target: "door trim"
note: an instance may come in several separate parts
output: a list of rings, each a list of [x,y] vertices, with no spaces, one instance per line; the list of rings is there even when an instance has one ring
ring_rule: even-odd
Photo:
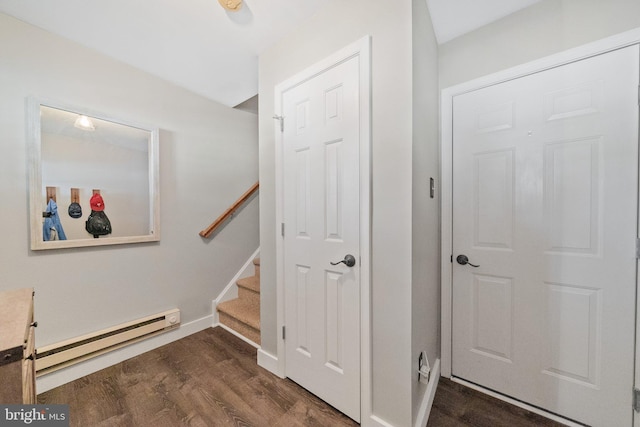
[[[591,43],[473,80],[443,89],[441,93],[441,138],[440,142],[441,160],[441,272],[441,376],[451,378],[452,342],[452,271],[453,265],[451,261],[452,251],[452,214],[453,192],[452,184],[453,162],[452,146],[453,140],[453,97],[462,94],[536,73],[580,60],[606,53],[611,51],[640,43],[640,28],[638,28]],[[640,384],[640,319],[636,317],[635,385]],[[640,417],[634,415],[634,427],[640,427]],[[636,314],[640,305],[640,296],[637,291]],[[638,276],[636,286],[638,290]]]
[[[343,48],[275,86],[275,115],[282,116],[282,99],[284,92],[339,64],[355,57],[359,57],[359,78],[360,138],[359,144],[360,166],[359,186],[360,190],[360,334],[361,339],[360,346],[360,386],[361,394],[360,401],[361,423],[367,425],[365,420],[369,420],[372,413],[371,330],[371,293],[370,289],[371,257],[371,142],[371,37],[366,36],[361,39]],[[277,373],[284,378],[286,373],[285,344],[282,334],[282,329],[285,325],[284,262],[284,240],[281,235],[281,226],[283,222],[283,197],[284,193],[283,182],[283,134],[280,130],[280,126],[274,126],[276,145],[275,172],[276,221],[276,246],[276,291],[278,340],[277,345]]]

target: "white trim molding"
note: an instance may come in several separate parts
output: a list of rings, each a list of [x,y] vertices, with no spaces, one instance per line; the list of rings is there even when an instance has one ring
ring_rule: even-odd
[[[361,418],[364,426],[370,420],[372,409],[371,295],[370,285],[371,269],[371,132],[371,36],[366,36],[275,86],[275,114],[282,116],[282,96],[285,91],[330,68],[353,57],[359,57],[360,111],[360,272],[361,372]],[[275,173],[276,183],[275,194],[276,202],[276,237],[281,234],[280,227],[283,222],[283,183],[282,170],[283,166],[282,135],[279,126],[274,126],[276,145]],[[284,294],[283,239],[276,238],[277,330],[281,331],[285,323]],[[284,377],[286,373],[285,344],[279,331],[276,360],[277,368],[268,370]],[[273,366],[274,361],[264,362],[269,366]],[[263,362],[267,357],[267,353],[263,353]]]
[[[276,356],[261,349],[259,349],[257,355],[257,364],[275,375],[281,378],[285,378],[284,372],[279,371],[279,364],[278,359]]]
[[[426,426],[429,418],[436,392],[438,383],[440,378],[440,359],[436,359],[431,372],[426,391],[421,402],[416,419],[414,427],[422,427]]]
[[[369,420],[370,422],[369,427],[397,427],[389,423],[383,419],[375,415],[371,415]]]
[[[260,349],[260,345],[239,333],[226,325],[222,323],[219,322],[214,324],[213,323],[212,327],[219,327],[225,330],[240,339],[253,347],[257,349]]]

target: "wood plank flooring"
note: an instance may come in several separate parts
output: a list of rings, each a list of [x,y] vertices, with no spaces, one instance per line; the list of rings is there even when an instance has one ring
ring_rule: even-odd
[[[256,349],[221,328],[210,328],[39,395],[38,404],[70,404],[70,425],[81,427],[176,427],[185,426],[210,427],[225,426],[260,427],[283,426],[351,427],[359,425],[288,379],[281,379],[256,365]],[[453,426],[501,427],[560,426],[551,421],[442,378],[437,391],[428,427]]]
[[[221,328],[210,328],[39,395],[38,402],[42,404],[66,403],[70,405],[70,425],[81,427],[121,426],[125,427],[232,426],[358,426],[356,423],[291,381],[278,378],[256,364],[256,349]]]
[[[559,427],[563,425],[546,418],[454,382],[446,378],[441,378],[438,385],[427,427],[445,427],[462,426],[485,427]]]

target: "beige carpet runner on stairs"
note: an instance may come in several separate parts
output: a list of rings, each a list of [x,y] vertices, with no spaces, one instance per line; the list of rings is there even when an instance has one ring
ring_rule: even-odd
[[[260,344],[260,259],[256,257],[253,261],[255,271],[254,276],[239,279],[236,283],[238,287],[238,298],[220,303],[217,308],[220,323],[230,328],[257,344]]]

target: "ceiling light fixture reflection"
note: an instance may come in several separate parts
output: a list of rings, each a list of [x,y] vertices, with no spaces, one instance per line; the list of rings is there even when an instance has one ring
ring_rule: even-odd
[[[75,120],[74,127],[84,130],[89,131],[94,131],[95,127],[93,123],[90,119],[90,118],[84,115],[81,115]]]
[[[232,12],[236,12],[240,10],[242,6],[242,0],[218,0],[221,6],[225,9]]]

